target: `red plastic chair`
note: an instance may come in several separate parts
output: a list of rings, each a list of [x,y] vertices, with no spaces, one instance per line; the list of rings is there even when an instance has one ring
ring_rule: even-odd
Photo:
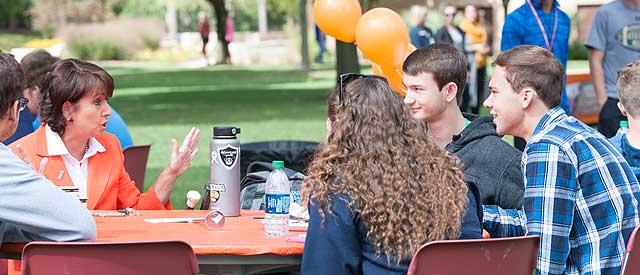
[[[104,275],[110,274],[129,275],[147,274],[162,275],[192,275],[199,272],[197,259],[191,247],[186,243],[179,241],[159,241],[157,242],[130,242],[108,243],[84,242],[31,242],[25,246],[22,256],[22,275],[36,275],[61,274],[70,275],[81,274]]]
[[[531,275],[535,270],[538,252],[539,236],[524,236],[526,237],[503,238],[468,240],[437,241],[428,243],[420,248],[414,256],[409,267],[408,275],[440,275],[445,274],[449,275],[488,274]]]
[[[134,180],[136,187],[141,191],[139,192],[144,192],[144,180],[145,176],[148,157],[151,145],[136,145],[127,147],[123,152],[124,158],[124,166],[131,179]]]
[[[640,255],[638,251],[640,251],[640,227],[636,227],[632,233],[627,244],[627,251],[625,256],[624,263],[621,274],[626,275],[636,274],[640,274],[640,257],[637,255]]]

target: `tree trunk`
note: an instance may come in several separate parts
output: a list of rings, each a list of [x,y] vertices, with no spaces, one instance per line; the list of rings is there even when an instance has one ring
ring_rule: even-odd
[[[16,13],[12,12],[9,13],[8,22],[8,30],[11,31],[15,31],[17,28],[17,17]]]
[[[299,0],[300,8],[300,20],[301,42],[301,48],[302,70],[307,72],[311,68],[310,64],[309,53],[308,37],[307,12],[307,0]]]
[[[508,11],[507,9],[509,1],[510,0],[502,0],[504,9],[504,14],[506,18],[506,16]]]
[[[221,46],[222,52],[221,59],[216,63],[220,64],[225,63],[230,64],[230,54],[228,45],[230,44],[225,40],[226,34],[226,23],[228,12],[226,9],[224,0],[207,0],[213,6],[216,20],[216,28],[217,38]]]
[[[337,79],[341,74],[348,73],[360,73],[357,53],[355,44],[346,43],[336,40],[336,53],[337,65],[336,63]]]

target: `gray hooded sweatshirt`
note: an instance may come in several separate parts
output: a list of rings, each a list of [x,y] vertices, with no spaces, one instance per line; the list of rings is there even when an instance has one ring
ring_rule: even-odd
[[[483,117],[464,113],[465,118],[471,122],[460,134],[453,137],[452,142],[445,147],[447,151],[455,155],[462,161],[464,176],[475,181],[479,189],[483,205],[497,205],[504,209],[521,209],[524,189],[521,167],[521,152],[503,140],[497,133],[493,118],[488,116]]]

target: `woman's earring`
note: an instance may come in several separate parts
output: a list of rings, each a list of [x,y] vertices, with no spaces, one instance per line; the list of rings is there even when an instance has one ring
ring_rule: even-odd
[[[70,117],[66,119],[70,122],[73,122],[73,118],[71,117]]]

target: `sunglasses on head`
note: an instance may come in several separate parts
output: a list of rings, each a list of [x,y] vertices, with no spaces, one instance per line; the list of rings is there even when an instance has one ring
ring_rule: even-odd
[[[358,79],[367,78],[374,78],[379,79],[383,81],[388,84],[386,78],[374,75],[367,75],[355,73],[344,73],[346,74],[341,74],[339,77],[338,83],[339,89],[339,105],[342,106],[342,104],[344,97],[344,90],[347,85],[351,82]]]
[[[368,75],[359,74],[355,73],[344,73],[346,74],[341,74],[339,77],[338,83],[339,87],[339,104],[342,105],[343,99],[343,91],[347,84],[357,79],[368,77]]]

